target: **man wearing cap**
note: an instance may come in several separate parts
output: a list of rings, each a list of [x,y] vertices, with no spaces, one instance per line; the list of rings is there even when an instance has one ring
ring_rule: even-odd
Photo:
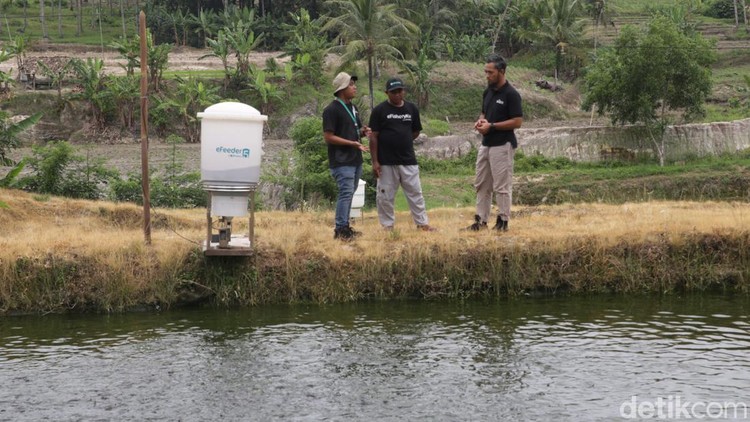
[[[507,231],[510,218],[512,195],[512,182],[514,159],[514,152],[517,147],[517,141],[514,130],[520,128],[523,121],[522,104],[520,94],[507,80],[505,75],[507,66],[504,58],[496,54],[492,54],[487,58],[484,71],[488,85],[484,92],[481,113],[475,124],[475,129],[483,136],[482,143],[478,150],[476,165],[475,187],[477,192],[475,222],[466,229],[477,231],[486,228],[492,205],[493,192],[499,210],[493,230],[500,231]]]
[[[356,83],[357,77],[341,71],[333,80],[333,86],[335,99],[323,110],[323,125],[324,139],[327,145],[330,171],[338,186],[338,194],[335,215],[335,223],[334,238],[348,241],[360,234],[352,229],[349,224],[351,205],[354,193],[361,177],[363,160],[362,153],[369,151],[368,147],[361,143],[361,138],[370,135],[370,128],[363,125],[357,109],[351,101],[357,93]]]
[[[425,203],[422,193],[418,166],[413,142],[418,136],[422,128],[419,111],[416,105],[404,100],[405,85],[400,78],[392,78],[387,81],[385,89],[388,99],[375,107],[372,112],[369,123],[372,130],[370,139],[372,166],[377,182],[377,194],[376,199],[379,221],[386,230],[392,230],[395,222],[394,202],[397,189],[401,186],[408,202],[412,218],[418,229],[425,231],[435,231],[430,225],[426,214]]]

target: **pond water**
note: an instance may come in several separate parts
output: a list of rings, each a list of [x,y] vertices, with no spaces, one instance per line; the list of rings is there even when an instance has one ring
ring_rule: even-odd
[[[0,317],[0,420],[17,421],[62,420],[418,420],[599,421],[652,416],[679,419],[694,417],[750,420],[750,342],[750,299],[746,296],[711,296],[530,298],[509,300],[453,302],[395,301],[323,306],[269,306],[236,310],[199,309],[119,315],[61,315]]]

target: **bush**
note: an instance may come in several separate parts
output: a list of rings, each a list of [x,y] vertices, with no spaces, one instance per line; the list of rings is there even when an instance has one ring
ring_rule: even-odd
[[[289,135],[294,144],[294,150],[292,154],[283,156],[265,175],[263,180],[279,185],[283,187],[285,191],[283,195],[284,205],[288,210],[300,207],[304,203],[311,203],[315,204],[321,201],[328,202],[335,200],[337,189],[334,181],[330,174],[328,166],[327,147],[322,135],[322,119],[318,117],[303,117],[295,121],[289,130]]]
[[[173,208],[188,208],[205,207],[207,203],[207,195],[200,182],[200,173],[194,172],[165,179],[160,176],[150,177],[150,202],[152,207]],[[138,204],[143,204],[142,183],[142,178],[140,174],[130,174],[126,180],[118,179],[111,183],[110,192],[110,199],[115,201],[132,202]]]
[[[32,174],[20,179],[18,184],[21,188],[35,192],[84,199],[100,199],[102,195],[102,188],[117,176],[116,171],[104,167],[101,160],[93,160],[76,154],[73,148],[68,142],[61,141],[42,146],[31,147],[35,156],[25,159],[32,170]]]
[[[514,170],[519,172],[547,171],[564,169],[573,167],[574,163],[569,159],[565,157],[547,158],[540,154],[536,154],[528,157],[519,151],[515,153],[514,166]]]
[[[449,123],[443,120],[431,119],[426,119],[423,123],[423,132],[428,136],[439,136],[446,135],[450,134],[450,127]]]
[[[725,19],[734,19],[734,5],[733,0],[714,0],[707,6],[703,14],[707,16],[716,18]]]

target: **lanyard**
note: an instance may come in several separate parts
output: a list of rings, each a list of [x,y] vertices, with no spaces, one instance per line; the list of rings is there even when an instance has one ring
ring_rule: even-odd
[[[335,99],[342,105],[347,112],[351,118],[354,124],[356,133],[357,132],[359,132],[359,127],[356,118],[352,112],[340,98]]]

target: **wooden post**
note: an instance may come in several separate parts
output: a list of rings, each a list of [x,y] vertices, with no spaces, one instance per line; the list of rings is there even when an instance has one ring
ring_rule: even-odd
[[[141,147],[142,181],[143,199],[144,219],[143,226],[145,243],[150,246],[151,242],[150,194],[149,187],[148,146],[148,72],[147,49],[146,24],[145,13],[141,11],[139,17],[140,53],[141,77],[140,83],[141,99]]]

